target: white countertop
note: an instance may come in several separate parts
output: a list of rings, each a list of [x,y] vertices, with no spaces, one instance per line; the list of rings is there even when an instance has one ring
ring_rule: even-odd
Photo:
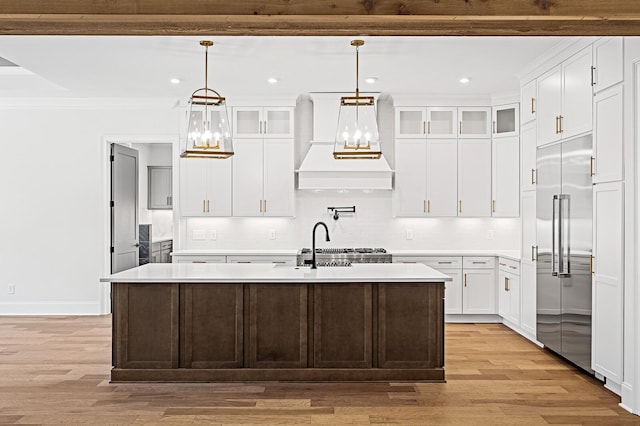
[[[387,249],[394,256],[488,256],[503,257],[518,261],[521,261],[521,255],[519,251],[515,250],[471,250],[467,249],[445,250],[403,250]]]
[[[320,267],[314,271],[307,267],[297,267],[284,265],[264,264],[222,264],[208,263],[202,264],[180,263],[165,264],[159,263],[151,263],[101,278],[100,282],[145,283],[285,283],[319,283],[384,282],[422,283],[452,281],[450,277],[422,264],[355,264],[350,267]]]
[[[259,256],[296,256],[299,250],[300,249],[288,249],[283,249],[198,249],[180,250],[172,252],[170,256],[195,256],[218,255],[226,256],[227,255],[231,256],[236,255]]]

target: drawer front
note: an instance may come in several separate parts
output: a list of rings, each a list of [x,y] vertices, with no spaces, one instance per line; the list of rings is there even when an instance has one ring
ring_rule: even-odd
[[[520,274],[520,262],[505,258],[500,257],[502,258],[498,258],[498,262],[499,270],[501,271],[518,275]]]
[[[239,255],[241,256],[227,256],[227,263],[267,263],[280,264],[291,265],[295,266],[296,262],[296,256],[245,256]]]
[[[183,256],[172,256],[172,263],[226,263],[226,256],[220,255],[199,255],[187,256],[181,255]]]
[[[463,259],[463,269],[488,269],[495,268],[495,257],[481,256],[483,257],[468,257],[464,256]]]
[[[393,256],[393,263],[421,263],[436,269],[458,269],[462,268],[462,257],[446,257],[424,256]]]

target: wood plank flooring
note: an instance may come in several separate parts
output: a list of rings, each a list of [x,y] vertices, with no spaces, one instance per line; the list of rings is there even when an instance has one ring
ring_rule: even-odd
[[[499,324],[446,324],[446,384],[408,383],[336,383],[118,384],[109,384],[111,317],[0,317],[0,424],[218,424],[262,424],[277,425],[300,424],[340,425],[386,424],[443,425],[640,425],[640,417],[629,414],[618,406],[619,398],[603,388],[601,384]]]

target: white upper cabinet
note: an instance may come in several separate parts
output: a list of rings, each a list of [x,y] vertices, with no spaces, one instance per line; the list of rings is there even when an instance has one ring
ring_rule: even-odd
[[[427,109],[423,107],[398,107],[395,112],[396,116],[396,138],[425,138],[427,134]]]
[[[457,124],[458,120],[458,107],[427,107],[426,111],[427,115],[426,132],[428,138],[456,138],[458,135],[458,128]]]
[[[450,139],[427,139],[426,196],[426,215],[436,217],[457,217],[457,141]]]
[[[491,108],[487,107],[458,107],[458,118],[459,122],[458,127],[458,138],[482,138],[491,136],[491,128],[490,124]]]
[[[494,138],[516,136],[519,134],[520,126],[519,107],[518,103],[511,104],[492,107],[492,135]]]
[[[606,37],[593,44],[594,65],[593,74],[594,92],[597,93],[623,81],[623,37]]]
[[[597,93],[594,98],[594,144],[592,165],[593,183],[619,181],[623,179],[623,90],[622,86],[618,85]]]
[[[427,153],[427,145],[425,139],[402,139],[396,141],[395,166],[395,186],[394,190],[395,206],[395,215],[399,217],[421,217],[426,215],[427,211],[426,201],[427,185],[427,169],[426,165]]]
[[[572,137],[592,130],[592,47],[584,49],[546,73],[538,79],[538,105],[537,115],[539,146],[552,142]]]
[[[233,107],[233,138],[292,138],[294,129],[294,109],[290,107]]]
[[[458,217],[491,217],[491,174],[492,170],[491,161],[491,139],[459,139],[458,145]]]
[[[537,82],[538,81],[534,80],[522,86],[521,91],[520,104],[521,122],[523,125],[527,123],[536,119],[537,87]]]
[[[506,138],[497,138],[492,141],[492,207],[491,211],[493,217],[519,217],[519,211],[520,186],[519,181],[519,140],[518,135]]]
[[[233,158],[233,216],[294,216],[294,182],[293,159],[293,139],[242,139],[234,143],[235,154]]]
[[[217,160],[192,158],[192,159],[179,159],[180,186],[180,209],[181,215],[186,217],[199,216],[231,216],[232,198],[232,159]]]
[[[536,187],[536,159],[537,137],[537,128],[534,121],[522,126],[520,135],[522,148],[521,179],[522,191],[535,191]]]

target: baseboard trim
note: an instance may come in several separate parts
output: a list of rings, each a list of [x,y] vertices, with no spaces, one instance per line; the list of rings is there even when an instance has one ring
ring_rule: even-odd
[[[7,303],[0,303],[0,316],[20,316],[43,315],[101,315],[101,302],[69,302],[29,302]]]
[[[621,386],[621,390],[622,392],[621,397],[621,401],[619,405],[621,407],[627,411],[636,415],[640,415],[640,408],[638,411],[634,411],[635,401],[635,394],[632,385],[624,381]]]
[[[502,323],[502,319],[499,315],[493,314],[445,314],[445,322],[456,323]]]

